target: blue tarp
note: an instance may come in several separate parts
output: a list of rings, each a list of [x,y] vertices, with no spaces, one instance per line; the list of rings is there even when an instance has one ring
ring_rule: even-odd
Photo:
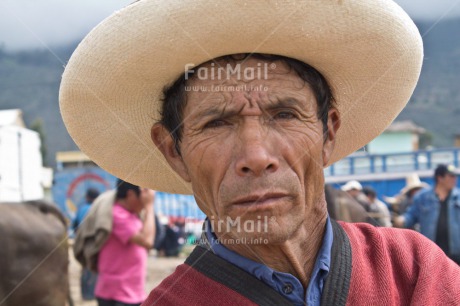
[[[82,168],[70,168],[59,171],[55,174],[52,192],[54,201],[65,215],[65,216],[71,220],[75,217],[75,213],[78,206],[85,203],[85,196],[87,188],[96,188],[101,193],[107,190],[115,188],[116,178],[105,171],[97,167],[86,167]],[[155,200],[155,211],[163,214],[169,217],[182,217],[202,220],[206,217],[198,208],[193,196],[189,195],[184,195],[170,194],[162,192],[157,192]]]

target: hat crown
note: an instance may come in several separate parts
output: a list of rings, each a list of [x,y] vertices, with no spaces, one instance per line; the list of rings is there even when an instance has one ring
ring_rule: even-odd
[[[352,181],[347,182],[342,188],[343,191],[356,190],[361,190],[363,189],[361,184],[357,181],[356,180],[352,180]]]
[[[400,194],[404,194],[416,188],[426,188],[430,186],[426,183],[421,181],[418,174],[416,173],[412,173],[406,177],[406,185],[400,192]]]
[[[418,175],[419,174],[414,173],[409,175],[406,178],[406,186],[416,186],[421,184],[421,181]]]

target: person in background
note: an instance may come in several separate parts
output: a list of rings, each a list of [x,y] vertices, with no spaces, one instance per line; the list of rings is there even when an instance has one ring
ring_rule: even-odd
[[[83,300],[91,300],[95,299],[94,291],[97,278],[97,273],[93,272],[86,267],[83,267],[82,269],[80,281],[81,295]],[[73,231],[77,231],[79,226],[84,220],[89,211],[90,208],[95,199],[99,196],[99,191],[94,188],[89,188],[86,192],[85,203],[79,206],[74,220],[72,224]]]
[[[456,169],[451,165],[445,165],[441,164],[436,168],[434,173],[435,187],[421,190],[415,197],[413,203],[405,214],[395,219],[395,226],[402,227],[411,227],[418,223],[420,224],[420,233],[436,243],[448,256],[458,264],[460,264],[460,198],[459,200],[460,191],[456,186],[457,180]]]
[[[411,205],[412,205],[414,196],[421,190],[430,186],[426,183],[421,181],[417,173],[410,173],[406,178],[406,185],[396,196],[392,197],[383,197],[385,201],[391,206],[392,211],[399,215],[404,214]]]
[[[368,212],[370,211],[370,203],[368,199],[363,193],[363,188],[361,184],[357,181],[355,180],[351,180],[341,187],[341,191],[342,190],[348,193],[348,195],[354,199]]]
[[[364,187],[363,190],[364,195],[368,198],[370,205],[371,216],[377,221],[380,226],[387,227],[392,227],[391,216],[388,208],[385,203],[384,203],[377,198],[377,194],[375,190],[371,187]]]
[[[98,190],[94,188],[88,188],[86,192],[85,199],[85,203],[79,206],[78,208],[74,219],[72,225],[73,230],[75,231],[79,228],[78,227],[83,221],[88,213],[91,206],[94,201],[99,195],[100,194]]]
[[[356,201],[352,198],[345,192],[341,190],[335,189],[331,184],[325,184],[325,197],[327,205],[328,212],[330,217],[337,220],[348,222],[368,222],[368,215],[364,208]]]
[[[154,196],[155,191],[118,180],[115,201],[112,211],[113,215],[113,223],[110,235],[100,251],[98,261],[98,270],[99,274],[95,292],[99,306],[129,306],[140,305],[145,298],[145,281],[147,269],[147,262],[148,250],[152,248],[155,235],[154,212],[153,208]],[[143,220],[139,217],[142,211],[145,211]]]

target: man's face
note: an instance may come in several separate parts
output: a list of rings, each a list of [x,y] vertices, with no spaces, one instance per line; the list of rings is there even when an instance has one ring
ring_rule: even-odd
[[[438,184],[442,186],[446,189],[449,190],[453,189],[456,185],[457,181],[457,179],[456,175],[449,173],[446,174],[446,175],[438,177]]]
[[[280,62],[276,62],[276,68],[268,70],[267,78],[248,80],[223,80],[218,78],[216,72],[214,80],[210,77],[204,80],[195,77],[187,84],[193,89],[187,92],[187,102],[183,115],[183,135],[180,146],[184,173],[182,177],[191,182],[197,203],[210,219],[219,238],[239,237],[254,238],[269,238],[271,243],[280,243],[290,238],[305,221],[313,226],[325,216],[323,167],[326,163],[332,151],[335,132],[330,132],[328,141],[323,136],[323,126],[317,115],[317,103],[312,91],[297,74]],[[264,64],[260,60],[248,59],[241,67],[241,71],[251,66],[255,71]],[[335,109],[328,114],[338,122],[338,115]],[[225,67],[227,63],[218,63]]]
[[[136,213],[140,213],[145,207],[146,201],[147,198],[149,193],[152,192],[150,189],[142,188],[141,187],[140,192],[139,196],[134,190],[128,190],[126,198],[126,202],[129,206],[130,210]]]

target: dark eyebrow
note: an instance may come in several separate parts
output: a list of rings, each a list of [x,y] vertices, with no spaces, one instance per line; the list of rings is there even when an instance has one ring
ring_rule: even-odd
[[[225,106],[221,108],[211,107],[202,111],[198,112],[195,117],[197,121],[205,119],[209,117],[214,118],[227,118],[232,117],[236,115],[241,112],[244,107],[244,105],[239,109],[232,109],[228,110],[226,104]]]
[[[226,109],[213,108],[209,108],[207,109],[206,109],[197,113],[195,117],[199,118],[208,117],[213,117],[222,114],[222,112]]]
[[[223,107],[210,107],[206,109],[202,110],[198,112],[194,115],[194,122],[198,122],[202,120],[206,120],[206,118],[218,118],[223,119],[232,117],[237,115],[244,109],[244,105],[239,109],[227,109],[227,104]],[[290,98],[285,98],[279,99],[277,98],[270,101],[267,104],[263,109],[263,111],[267,111],[272,110],[296,106],[298,107],[302,107],[302,103],[297,99],[289,97]]]
[[[302,105],[302,103],[298,100],[294,98],[289,98],[291,97],[287,98],[278,99],[270,101],[266,107],[263,108],[266,110],[270,110],[288,107],[291,107],[296,106],[301,107]]]

